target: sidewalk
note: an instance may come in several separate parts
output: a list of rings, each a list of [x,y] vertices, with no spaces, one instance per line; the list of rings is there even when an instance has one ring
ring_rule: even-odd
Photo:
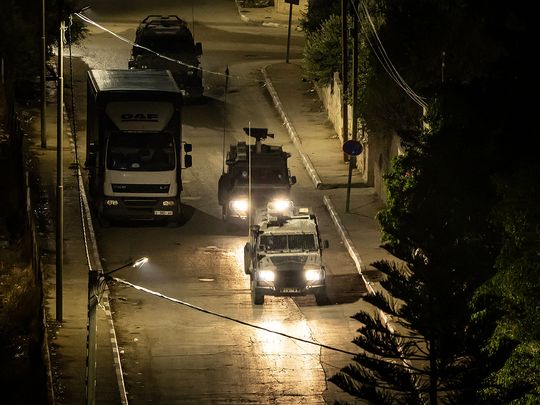
[[[29,111],[34,118],[29,121],[26,130],[31,138],[30,152],[39,182],[41,191],[39,211],[44,223],[40,233],[43,266],[47,332],[54,391],[54,404],[85,404],[86,386],[87,331],[88,273],[84,236],[80,219],[80,211],[78,187],[76,173],[72,166],[75,161],[75,154],[69,122],[64,120],[65,141],[63,146],[64,216],[64,254],[62,278],[63,322],[57,323],[56,304],[55,220],[56,204],[56,112],[55,90],[50,89],[47,99],[46,122],[46,133],[47,149],[40,148],[40,137],[41,129],[38,109]],[[96,404],[122,404],[114,358],[111,348],[111,328],[109,316],[99,307],[97,313],[97,349]],[[81,71],[83,78],[85,72]]]
[[[241,20],[249,24],[266,26],[267,27],[288,27],[289,14],[278,13],[273,6],[269,7],[249,8],[241,6],[241,0],[235,0]],[[298,7],[293,5],[293,10],[291,22],[291,30],[300,30],[299,23],[301,15],[298,11]]]
[[[279,63],[270,65],[263,69],[267,88],[290,136],[297,147],[305,167],[313,182],[315,188],[321,189],[321,196],[360,274],[372,292],[379,273],[370,264],[378,260],[396,260],[387,251],[381,248],[381,233],[375,215],[384,205],[373,189],[364,185],[358,172],[353,170],[349,212],[346,211],[348,172],[348,163],[343,162],[343,154],[340,141],[328,120],[324,109],[311,83],[302,81],[302,71],[300,66],[296,64]]]

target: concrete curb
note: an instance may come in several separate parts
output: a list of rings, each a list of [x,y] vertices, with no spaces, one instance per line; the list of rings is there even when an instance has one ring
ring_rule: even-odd
[[[102,272],[103,267],[101,262],[92,221],[91,213],[86,194],[78,157],[77,147],[69,118],[66,110],[64,106],[64,121],[68,123],[65,126],[65,132],[69,140],[71,151],[76,157],[76,166],[79,188],[79,194],[84,243],[87,245],[87,261],[90,268],[92,261],[99,266],[98,271]],[[109,330],[111,347],[113,353],[114,365],[121,404],[128,405],[127,391],[126,391],[117,338],[110,308],[108,289],[106,287],[101,298],[107,320],[110,326]],[[87,228],[86,232],[83,230]]]
[[[299,152],[302,162],[316,189],[320,189],[322,186],[322,182],[316,170],[308,156],[304,153],[301,141],[297,134],[295,129],[289,120],[285,112],[282,104],[270,78],[266,71],[266,67],[261,68],[264,78],[266,87],[273,101],[274,105],[281,117],[286,128],[290,138]]]
[[[289,24],[284,24],[272,22],[256,20],[254,20],[242,13],[242,8],[238,2],[238,0],[235,0],[235,2],[239,16],[244,23],[256,25],[261,25],[265,27],[275,28],[279,28],[283,27],[287,28]]]
[[[236,3],[237,10],[242,21],[246,23],[250,23],[252,21],[246,16],[241,11],[241,7],[238,2],[238,0],[235,0],[235,5]]]
[[[370,293],[374,294],[375,292],[371,281],[368,280],[364,273],[366,269],[365,265],[360,256],[351,239],[338,214],[330,197],[326,195],[323,196],[323,201],[337,229],[344,244],[356,267],[359,274],[364,282]]]

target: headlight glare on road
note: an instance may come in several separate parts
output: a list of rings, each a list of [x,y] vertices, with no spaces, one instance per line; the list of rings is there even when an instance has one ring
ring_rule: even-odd
[[[262,270],[258,272],[259,279],[260,281],[269,282],[273,282],[275,279],[275,275],[274,271],[270,270]]]
[[[306,282],[307,281],[318,281],[323,279],[323,271],[320,269],[309,269],[305,271]]]

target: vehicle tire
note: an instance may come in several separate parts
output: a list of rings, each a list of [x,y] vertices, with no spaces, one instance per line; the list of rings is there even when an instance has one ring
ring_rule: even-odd
[[[252,273],[251,264],[251,260],[249,252],[250,248],[250,245],[248,241],[244,247],[244,268],[245,274],[250,274]]]
[[[110,222],[107,218],[103,217],[103,215],[98,213],[98,222],[101,228],[106,228],[110,227]]]
[[[225,204],[223,207],[222,205],[222,219],[227,225],[228,219],[227,206],[226,208]]]
[[[318,290],[314,293],[316,302],[319,306],[325,305],[329,305],[330,301],[327,294],[326,288],[323,288]]]
[[[258,292],[255,286],[256,282],[254,279],[251,284],[251,291],[252,303],[255,305],[263,305],[264,303],[264,294],[260,292]]]

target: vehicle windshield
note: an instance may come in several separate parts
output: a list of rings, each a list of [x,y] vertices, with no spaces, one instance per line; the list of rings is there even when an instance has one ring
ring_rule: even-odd
[[[194,53],[194,49],[193,38],[189,35],[148,35],[146,36],[142,36],[138,44],[159,53],[166,54]],[[134,55],[145,54],[150,53],[147,50],[136,47],[133,50]]]
[[[262,235],[259,244],[262,250],[269,252],[281,252],[304,251],[316,251],[317,247],[315,235],[311,234],[292,234],[286,235]]]
[[[107,153],[106,156],[108,169],[130,171],[169,171],[175,169],[175,150],[173,138],[171,134],[163,133],[124,133],[119,132],[112,133],[108,141]]]
[[[286,185],[288,181],[287,173],[284,170],[270,167],[251,167],[251,182],[254,184],[280,184]],[[235,182],[239,185],[247,185],[249,182],[249,169],[247,166],[242,168],[240,167],[236,168],[234,175]]]

